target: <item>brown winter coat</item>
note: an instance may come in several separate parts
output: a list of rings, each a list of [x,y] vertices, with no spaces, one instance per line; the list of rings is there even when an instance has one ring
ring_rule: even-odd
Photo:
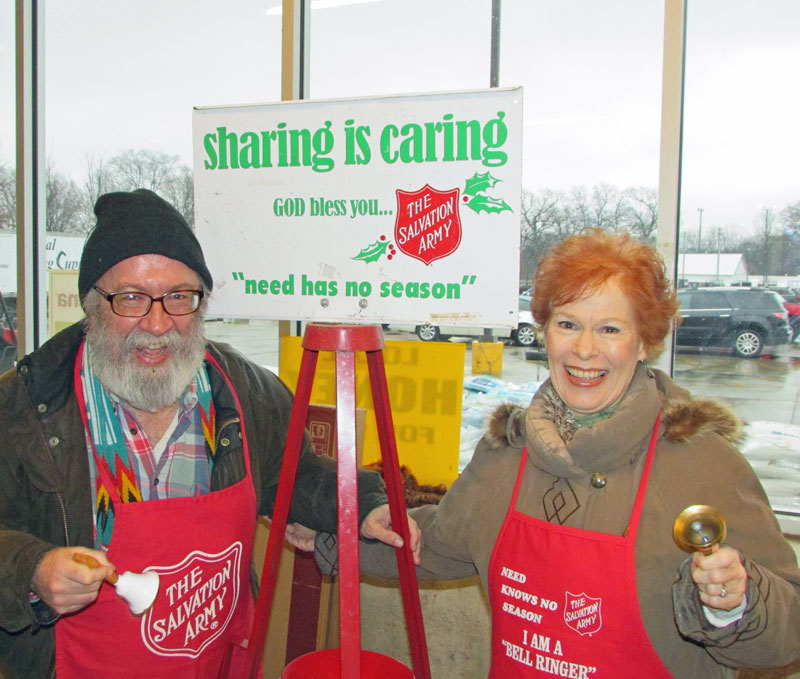
[[[576,432],[567,445],[559,435],[544,384],[527,410],[501,407],[469,464],[438,506],[426,506],[412,512],[424,535],[420,578],[447,579],[479,574],[486,588],[490,556],[509,504],[523,447],[527,447],[528,461],[517,510],[544,520],[547,500],[555,487],[568,502],[557,513],[563,525],[620,535],[625,531],[639,482],[654,421],[661,411],[662,422],[636,544],[637,580],[642,618],[652,643],[670,672],[678,679],[713,679],[737,676],[731,667],[784,665],[800,657],[800,573],[794,553],[782,535],[761,486],[747,461],[732,445],[741,433],[740,423],[727,407],[716,401],[693,400],[665,374],[639,366],[627,395],[610,418]],[[727,544],[741,551],[748,574],[747,609],[741,621],[718,630],[706,622],[687,568],[690,557],[676,547],[671,536],[674,519],[686,506],[703,503],[720,509],[728,520]],[[378,575],[393,576],[396,568],[391,550],[374,545],[362,546],[362,569]],[[593,474],[605,477],[605,486],[592,483]],[[680,572],[683,579],[672,587]],[[673,589],[678,606],[673,608]]]

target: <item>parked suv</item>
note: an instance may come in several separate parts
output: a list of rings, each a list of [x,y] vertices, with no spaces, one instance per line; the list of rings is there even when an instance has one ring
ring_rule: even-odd
[[[788,315],[779,294],[765,289],[741,287],[720,287],[687,289],[678,291],[682,321],[676,334],[677,346],[714,346],[731,347],[736,355],[741,357],[754,358],[760,355],[765,347],[789,343],[793,337],[788,321]]]
[[[768,289],[778,293],[783,299],[784,305],[789,315],[789,323],[792,330],[792,342],[800,335],[800,296],[794,288],[780,287],[769,287]]]

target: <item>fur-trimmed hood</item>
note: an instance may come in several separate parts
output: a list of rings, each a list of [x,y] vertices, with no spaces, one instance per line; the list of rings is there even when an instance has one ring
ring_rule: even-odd
[[[661,427],[664,438],[671,443],[686,443],[698,436],[712,431],[733,444],[740,443],[744,436],[743,422],[731,409],[729,405],[719,399],[691,399],[683,389],[676,391],[676,386],[664,373],[655,372],[659,390],[664,394],[664,403],[661,409]],[[491,416],[487,433],[487,439],[491,446],[497,448],[505,446],[522,447],[526,444],[526,419],[527,409],[511,404],[503,404],[497,408]]]
[[[694,399],[684,402],[668,403],[662,413],[662,425],[666,439],[673,443],[684,443],[701,434],[713,432],[734,444],[741,442],[744,437],[742,420],[734,414],[729,405],[721,400],[713,399]]]

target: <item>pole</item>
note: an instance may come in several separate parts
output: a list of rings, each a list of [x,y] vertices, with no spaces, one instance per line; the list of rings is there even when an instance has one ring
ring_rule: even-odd
[[[499,69],[500,47],[500,22],[501,0],[492,0],[491,33],[490,75],[490,87],[494,88],[499,86]],[[482,341],[487,342],[493,341],[493,334],[491,328],[483,328]]]
[[[500,37],[500,24],[501,0],[492,0],[491,37],[490,87],[494,88],[499,86]]]
[[[684,78],[687,0],[664,0],[664,19],[659,172],[657,247],[664,261],[666,269],[672,279],[676,280],[678,276],[678,263],[676,259],[675,245],[679,240],[678,227],[681,213],[680,182],[682,161],[681,154],[683,134]],[[673,371],[673,351],[663,351],[654,361],[652,365],[671,375]],[[674,343],[674,335],[671,329],[665,344],[671,347]]]
[[[771,244],[770,241],[770,231],[769,214],[770,210],[767,206],[765,210],[764,246],[764,258],[763,263],[764,271],[762,283],[765,287],[768,283]]]
[[[17,278],[16,282],[17,304],[17,359],[37,348],[46,338],[47,305],[42,303],[47,282],[47,271],[45,266],[46,192],[45,109],[45,0],[16,0],[16,138]]]
[[[699,215],[699,219],[698,242],[698,248],[697,250],[700,254],[702,243],[702,224],[703,208],[697,208]]]

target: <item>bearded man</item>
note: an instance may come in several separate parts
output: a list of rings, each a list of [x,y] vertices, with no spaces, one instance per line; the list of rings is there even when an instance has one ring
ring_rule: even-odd
[[[246,637],[254,607],[251,591],[252,547],[257,515],[272,515],[293,396],[279,379],[225,345],[204,340],[203,317],[213,282],[198,241],[179,212],[150,190],[103,194],[95,204],[96,225],[86,242],[80,265],[79,291],[87,319],[59,333],[0,377],[0,636],[0,677],[14,679],[110,677],[216,677],[228,650]],[[314,455],[307,436],[299,462],[289,520],[313,530],[332,531],[336,528],[336,468],[333,459]],[[359,503],[362,535],[400,546],[403,540],[391,530],[383,484],[373,472],[359,475]],[[158,572],[162,585],[153,607],[138,619],[110,587],[100,585],[115,572],[147,570]],[[418,534],[412,525],[412,548],[418,548]]]

